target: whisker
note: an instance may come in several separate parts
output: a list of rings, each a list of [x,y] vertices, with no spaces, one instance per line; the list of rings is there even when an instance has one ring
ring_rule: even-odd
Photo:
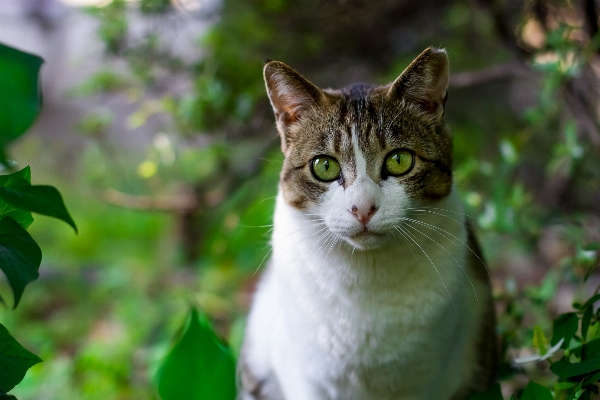
[[[422,207],[403,208],[403,210],[407,210],[424,209],[429,209],[433,210],[444,211],[455,214],[461,215],[466,217],[475,219],[476,218],[468,214],[459,212],[453,210],[436,207],[420,206]]]
[[[436,212],[428,210],[416,209],[418,210],[408,210],[410,211],[425,212],[434,214],[439,215],[443,217],[451,220],[459,224],[469,230],[471,230],[471,228],[467,225],[449,216]]]
[[[455,303],[454,302],[444,281],[438,269],[433,262],[429,256],[424,250],[421,245],[419,245],[408,231],[406,231],[399,226],[395,226],[396,229],[400,229],[406,233],[407,235],[419,248],[428,259],[438,275],[442,283],[445,290],[448,295],[451,302],[454,308],[456,309]]]
[[[406,226],[416,231],[427,238],[435,243],[439,246],[449,255],[450,255],[455,262],[459,267],[463,273],[467,278],[470,284],[471,285],[476,298],[477,303],[479,303],[479,301],[478,296],[472,281],[463,267],[453,255],[447,249],[434,239],[424,233],[418,229],[408,223],[407,222]]]
[[[487,266],[478,254],[473,250],[462,240],[456,236],[449,232],[445,230],[434,225],[413,219],[404,217],[403,219],[409,221],[415,222],[430,228],[430,229],[434,229],[440,232],[440,231],[451,236],[457,240],[465,246],[481,263],[484,267],[487,273],[489,278],[491,279],[491,275]]]
[[[265,255],[261,261],[261,262],[258,267],[257,267],[252,275],[253,278],[260,269],[268,256],[272,251],[272,246],[267,253]]]

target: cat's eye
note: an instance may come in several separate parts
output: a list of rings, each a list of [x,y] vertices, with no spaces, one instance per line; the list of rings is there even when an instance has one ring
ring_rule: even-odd
[[[399,149],[391,152],[387,155],[384,162],[385,170],[391,175],[395,176],[399,176],[408,173],[412,168],[414,164],[414,157],[413,153],[405,149]]]
[[[315,177],[319,180],[327,182],[337,180],[340,176],[341,172],[341,168],[337,160],[328,156],[322,155],[316,157],[312,160],[311,167],[312,172]]]

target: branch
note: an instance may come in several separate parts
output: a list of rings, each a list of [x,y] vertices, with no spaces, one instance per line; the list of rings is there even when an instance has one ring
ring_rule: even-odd
[[[467,87],[513,77],[526,75],[530,71],[520,62],[511,62],[503,64],[496,65],[482,70],[461,72],[450,75],[450,80],[449,85],[452,87]]]
[[[591,115],[593,114],[586,105],[585,101],[582,99],[581,95],[572,85],[568,85],[566,92],[566,98],[568,106],[583,132],[585,132],[592,143],[596,146],[600,147],[600,130],[596,121]]]
[[[125,208],[131,209],[155,211],[183,213],[197,208],[199,203],[195,195],[191,193],[183,194],[177,196],[157,197],[132,195],[120,192],[114,189],[107,189],[102,196],[103,200],[113,205]]]

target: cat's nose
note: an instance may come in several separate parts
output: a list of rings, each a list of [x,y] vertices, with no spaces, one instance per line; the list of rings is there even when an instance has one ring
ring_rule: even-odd
[[[353,205],[350,211],[359,222],[365,226],[366,226],[369,221],[379,208],[373,204],[374,205],[368,206],[358,207],[355,205]]]

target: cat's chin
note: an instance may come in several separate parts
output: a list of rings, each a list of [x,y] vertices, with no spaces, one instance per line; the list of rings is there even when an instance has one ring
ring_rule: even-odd
[[[359,250],[372,250],[381,249],[387,241],[386,235],[368,231],[363,231],[358,233],[344,238],[348,244]]]

